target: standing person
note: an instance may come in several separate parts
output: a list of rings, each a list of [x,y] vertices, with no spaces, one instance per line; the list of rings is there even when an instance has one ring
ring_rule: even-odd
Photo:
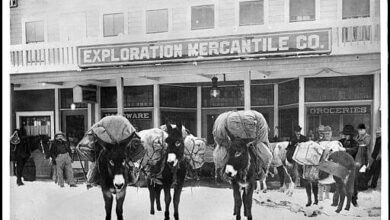
[[[318,142],[325,141],[332,141],[332,130],[330,126],[326,126],[320,125],[318,129],[319,137],[319,138]],[[319,183],[319,195],[318,197],[319,201],[324,201],[322,200],[326,199],[330,199],[329,193],[331,188],[330,184],[323,184]],[[324,192],[325,194],[325,198],[324,197]]]
[[[70,156],[71,152],[71,150],[70,145],[65,136],[61,131],[54,136],[54,141],[53,141],[50,149],[50,153],[52,161],[52,162],[55,166],[56,164],[57,172],[58,183],[60,187],[64,187],[64,171],[67,178],[68,182],[71,187],[76,187],[76,186],[73,174],[72,161]]]
[[[353,126],[351,125],[345,125],[343,129],[342,133],[344,136],[344,138],[339,140],[341,142],[347,153],[349,153],[354,159],[356,162],[357,152],[358,154],[359,145],[357,141],[353,139],[353,138],[355,134],[355,130]],[[354,185],[354,190],[352,198],[352,204],[357,207],[357,202],[358,196],[357,198],[358,192],[357,190],[358,186],[357,182],[358,184],[357,178],[355,178]],[[356,171],[355,173],[357,177],[359,170],[358,166],[357,165],[356,167]]]
[[[381,131],[379,127],[376,132],[377,133],[377,137],[376,139],[374,148],[372,153],[371,156],[372,161],[370,165],[369,166],[367,174],[367,185],[370,180],[371,180],[370,188],[376,188],[379,176],[381,172]]]
[[[371,136],[367,133],[365,124],[359,124],[357,128],[358,132],[358,134],[355,138],[355,139],[358,143],[359,147],[355,161],[358,163],[359,163],[359,169],[364,166],[366,166],[367,168],[368,163],[369,153],[368,153],[370,148],[371,142]]]

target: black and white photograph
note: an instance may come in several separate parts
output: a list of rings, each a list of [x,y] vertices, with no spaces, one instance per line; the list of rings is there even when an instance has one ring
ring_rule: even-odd
[[[388,2],[383,0],[73,0],[4,0],[3,4],[2,109],[3,220],[221,220],[385,220],[389,218],[388,203],[388,123]]]

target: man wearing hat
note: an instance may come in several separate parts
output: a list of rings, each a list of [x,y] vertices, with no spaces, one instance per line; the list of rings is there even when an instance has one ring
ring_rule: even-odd
[[[56,165],[57,173],[58,183],[60,187],[64,187],[64,171],[67,178],[68,182],[71,187],[75,187],[76,186],[73,174],[72,161],[70,156],[71,152],[70,144],[69,143],[66,138],[64,133],[60,132],[59,132],[54,136],[54,140],[51,145],[50,149],[50,153],[53,164]]]
[[[370,164],[367,174],[367,183],[371,180],[370,188],[376,188],[380,173],[381,173],[381,130],[379,127],[376,131],[377,137],[375,143],[374,149],[371,155],[372,162]]]
[[[342,144],[348,154],[349,153],[356,161],[356,157],[359,147],[359,145],[357,141],[353,139],[353,138],[355,134],[355,130],[353,126],[351,125],[345,125],[342,131],[342,133],[345,137],[339,140]],[[357,207],[357,196],[358,192],[357,190],[358,186],[357,175],[359,171],[359,167],[356,168],[357,172],[355,177],[354,186],[354,190],[352,198],[352,204]]]
[[[368,161],[369,155],[368,153],[370,148],[371,142],[371,136],[367,133],[365,124],[359,124],[357,128],[358,130],[358,134],[355,139],[358,143],[359,147],[356,159],[354,160],[359,163],[360,166],[366,166],[368,165]]]
[[[293,159],[292,158],[296,148],[296,145],[299,143],[309,141],[309,139],[305,136],[301,134],[301,132],[302,128],[298,125],[294,126],[294,135],[290,138],[290,142],[287,148],[286,149],[286,158],[288,162],[292,164],[297,164],[294,166],[293,170],[295,170],[295,176],[293,177],[293,181],[295,182],[297,177],[299,177],[299,185],[302,187],[306,185],[305,180],[302,178],[303,168],[302,166],[295,163]]]
[[[308,138],[305,136],[301,134],[301,132],[302,128],[298,125],[297,124],[294,128],[294,134],[290,139],[291,145],[295,146],[298,143],[304,142],[308,141]]]

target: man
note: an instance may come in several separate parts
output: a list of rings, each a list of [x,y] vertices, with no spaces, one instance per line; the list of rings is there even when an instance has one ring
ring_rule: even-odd
[[[359,147],[359,145],[357,141],[353,139],[353,138],[355,134],[355,130],[353,126],[351,125],[345,125],[343,129],[342,133],[345,137],[339,140],[341,142],[347,153],[349,153],[354,159],[356,162],[356,157]],[[356,208],[357,204],[357,197],[358,193],[357,189],[358,187],[358,183],[357,178],[355,178],[354,185],[354,190],[352,198],[352,203]],[[357,164],[356,171],[356,176],[358,175],[359,169],[358,165]]]
[[[357,161],[361,167],[365,165],[366,167],[368,164],[369,152],[371,141],[371,136],[367,133],[365,124],[359,124],[357,128],[358,130],[358,134],[355,139],[358,143],[359,147],[356,159],[355,158],[356,163]]]
[[[371,179],[371,182],[370,187],[375,189],[376,188],[380,173],[381,173],[381,130],[379,127],[376,132],[377,136],[375,143],[374,149],[371,155],[372,161],[371,165],[369,167],[367,174],[367,184]]]
[[[73,174],[72,161],[71,156],[70,158],[71,150],[70,145],[65,136],[61,131],[54,136],[54,140],[51,145],[50,150],[51,159],[53,164],[56,165],[57,173],[58,183],[60,187],[64,187],[64,171],[69,183],[70,187],[76,187],[76,186]]]
[[[287,150],[286,154],[287,162],[291,163],[289,164],[294,164],[293,171],[294,169],[295,176],[293,181],[295,182],[297,179],[297,177],[300,177],[299,182],[301,187],[305,186],[305,180],[302,178],[303,168],[301,165],[294,165],[296,164],[294,160],[292,158],[295,151],[296,147],[298,143],[305,142],[309,140],[306,136],[302,135],[301,132],[302,128],[298,125],[297,124],[294,128],[294,135],[290,138],[289,145],[286,149]]]

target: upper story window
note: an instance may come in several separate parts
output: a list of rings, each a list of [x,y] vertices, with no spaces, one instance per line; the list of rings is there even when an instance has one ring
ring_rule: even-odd
[[[370,0],[342,0],[342,18],[345,19],[355,18],[364,17],[369,17],[370,15]]]
[[[257,25],[264,24],[264,0],[259,0],[257,1],[244,1],[239,3],[239,25]]]
[[[163,9],[159,10],[152,10],[146,11],[146,29],[147,33],[152,33],[167,32],[168,30],[168,10],[166,9]]]
[[[103,17],[103,27],[104,37],[108,37],[117,36],[120,34],[124,34],[124,14],[122,13],[114,13],[112,14],[105,14]]]
[[[192,30],[201,29],[209,29],[214,28],[214,22],[215,18],[214,13],[214,5],[204,5],[200,6],[195,6],[191,7],[191,28]]]
[[[290,0],[290,22],[308,21],[312,21],[315,20],[315,0]]]
[[[34,21],[30,22],[26,22],[25,24],[26,38],[26,43],[33,43],[44,42],[44,21]]]

